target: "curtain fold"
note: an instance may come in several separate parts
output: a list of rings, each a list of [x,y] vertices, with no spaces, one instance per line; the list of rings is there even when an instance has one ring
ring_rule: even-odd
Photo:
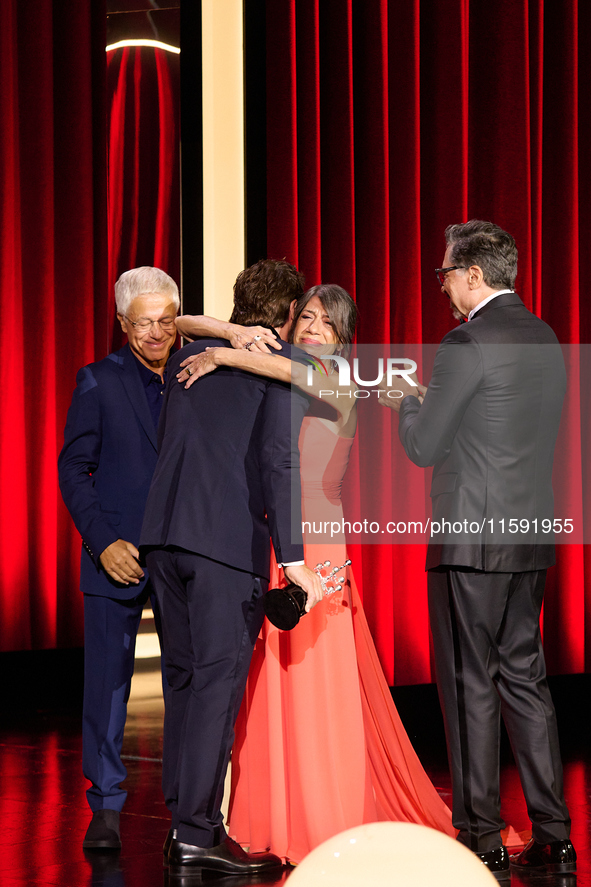
[[[107,52],[108,156],[109,257],[109,293],[113,294],[113,286],[119,275],[130,268],[146,265],[159,267],[165,271],[180,285],[180,270],[179,55],[159,48],[145,47],[124,47]],[[113,298],[108,303],[110,337],[109,350],[120,347],[124,340],[117,321]]]
[[[58,494],[56,463],[77,368],[94,359],[96,342],[106,340],[106,318],[100,309],[106,285],[105,143],[103,91],[105,8],[101,1],[91,5],[58,0],[6,0],[0,32],[0,164],[1,200],[0,279],[2,290],[3,343],[0,370],[0,482],[3,502],[0,511],[0,651],[78,645],[82,638],[82,606],[77,584],[79,540]]]
[[[63,0],[6,0],[0,32],[0,112],[3,123],[0,144],[1,225],[0,266],[4,336],[0,374],[0,478],[2,505],[0,512],[0,651],[82,645],[82,599],[78,588],[80,539],[59,495],[56,464],[77,370],[122,344],[115,316],[113,285],[121,271],[142,264],[159,266],[180,281],[180,243],[178,55],[155,49],[124,49],[110,53],[107,78],[106,9],[103,0],[89,4]],[[111,164],[107,191],[107,148]]]
[[[586,107],[591,75],[591,63],[585,49],[591,36],[591,10],[580,0],[501,0],[491,5],[472,0],[363,0],[275,0],[267,4],[267,232],[269,257],[287,257],[305,273],[308,284],[339,282],[356,298],[360,313],[357,338],[360,343],[437,343],[454,324],[432,272],[443,261],[445,226],[474,217],[491,219],[515,235],[520,254],[517,289],[526,304],[553,327],[563,344],[591,341],[591,308],[583,290],[589,269],[591,167],[587,161],[591,122]],[[353,547],[352,554],[368,617],[389,682],[402,684],[433,679],[427,619],[423,545]],[[559,545],[557,567],[550,571],[544,611],[544,633],[550,671],[575,673],[589,667],[591,614],[589,556],[586,546]],[[567,440],[554,479],[565,488],[575,513],[583,515],[589,484],[585,455],[588,450],[586,390],[570,392]],[[383,495],[395,495],[397,481],[388,468],[388,448],[399,446],[395,418],[389,431],[382,420]],[[356,484],[355,501],[363,503],[370,481],[362,476],[354,451],[350,469]],[[412,478],[414,495],[427,495],[429,480],[427,471],[421,480]],[[357,448],[377,430],[360,420]]]

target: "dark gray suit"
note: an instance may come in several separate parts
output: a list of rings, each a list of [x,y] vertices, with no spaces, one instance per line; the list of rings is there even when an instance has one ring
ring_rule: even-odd
[[[423,404],[409,396],[401,404],[399,434],[408,456],[417,465],[434,465],[431,491],[434,527],[428,553],[430,619],[435,651],[438,687],[444,714],[453,784],[453,817],[461,841],[479,853],[500,846],[499,745],[501,711],[510,736],[530,814],[534,839],[543,843],[568,838],[570,822],[562,794],[562,774],[554,710],[547,686],[539,626],[546,568],[554,563],[554,538],[548,530],[553,519],[552,464],[566,382],[562,352],[552,329],[526,309],[515,292],[496,296],[469,321],[445,336],[438,350],[431,381]]]

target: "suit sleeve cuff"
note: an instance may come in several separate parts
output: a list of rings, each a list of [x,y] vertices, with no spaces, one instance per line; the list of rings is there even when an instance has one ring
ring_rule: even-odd
[[[120,534],[108,524],[93,525],[91,531],[84,535],[83,540],[83,546],[92,558],[96,566],[100,567],[100,556],[107,547],[120,538]]]

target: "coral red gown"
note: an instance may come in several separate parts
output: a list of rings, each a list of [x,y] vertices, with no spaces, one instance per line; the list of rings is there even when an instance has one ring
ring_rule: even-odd
[[[291,631],[281,632],[266,621],[254,649],[247,688],[236,726],[236,737],[232,757],[232,788],[228,818],[230,835],[253,852],[268,849],[291,863],[299,863],[309,851],[333,835],[360,824],[380,820],[406,821],[430,826],[455,837],[450,814],[421,765],[397,713],[370,634],[350,567],[342,591],[325,598]],[[320,418],[305,418],[300,437],[303,520],[339,520],[342,516],[340,491],[353,440],[339,436]],[[309,566],[328,559],[335,567],[347,560],[344,539],[335,544],[306,544],[306,561]],[[279,584],[279,572],[275,564],[270,587]]]

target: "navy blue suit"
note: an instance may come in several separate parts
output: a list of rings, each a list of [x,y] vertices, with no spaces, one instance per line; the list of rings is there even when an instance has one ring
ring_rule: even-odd
[[[127,774],[120,755],[134,660],[135,642],[144,603],[152,593],[147,573],[138,585],[123,585],[112,580],[99,563],[100,554],[119,537],[138,546],[146,500],[157,459],[157,435],[140,372],[140,365],[127,344],[121,350],[80,370],[67,419],[63,447],[58,460],[59,482],[64,501],[82,538],[80,587],[84,595],[85,627],[85,671],[83,729],[83,771],[92,784],[87,793],[90,809],[121,809],[127,793],[118,786]]]
[[[216,846],[224,837],[220,807],[235,720],[244,689],[253,647],[262,622],[262,596],[268,583],[271,534],[278,563],[302,560],[298,434],[309,401],[302,395],[291,392],[287,385],[229,368],[221,368],[199,380],[188,391],[174,379],[182,359],[220,341],[201,340],[186,347],[170,360],[167,391],[159,428],[159,458],[148,499],[141,539],[160,605],[167,678],[164,739],[163,790],[180,841],[203,847]],[[284,353],[293,357],[290,347],[283,342]]]

